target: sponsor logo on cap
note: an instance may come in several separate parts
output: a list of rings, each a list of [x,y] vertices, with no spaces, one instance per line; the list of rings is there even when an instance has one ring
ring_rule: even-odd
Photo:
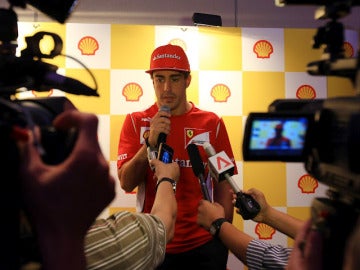
[[[164,53],[166,54],[156,54],[158,55],[154,56],[153,61],[160,59],[167,58],[171,58],[179,60],[182,58],[175,53],[176,54],[170,54]]]

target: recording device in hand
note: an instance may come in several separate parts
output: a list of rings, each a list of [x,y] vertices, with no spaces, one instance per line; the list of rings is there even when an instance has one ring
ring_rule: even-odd
[[[20,158],[16,140],[21,139],[21,132],[34,131],[37,126],[40,131],[40,140],[34,140],[44,162],[51,165],[61,163],[71,152],[77,137],[77,131],[73,130],[66,132],[56,130],[52,123],[54,119],[68,107],[76,107],[65,97],[57,97],[18,99],[17,93],[31,90],[40,91],[48,91],[54,88],[73,94],[93,96],[98,96],[97,87],[94,89],[74,79],[56,73],[57,66],[42,62],[43,58],[50,59],[61,54],[62,46],[62,40],[57,34],[46,32],[39,32],[30,37],[25,37],[26,48],[21,51],[21,56],[16,56],[18,32],[17,15],[12,8],[16,6],[24,9],[28,3],[46,14],[62,23],[67,19],[78,1],[74,0],[53,1],[9,0],[9,8],[0,8],[0,130],[2,151],[0,166],[4,179],[0,194],[0,212],[7,217],[7,221],[1,223],[0,230],[4,232],[3,243],[7,248],[0,254],[0,269],[22,269],[29,262],[41,262],[41,255],[38,251],[36,237],[33,233],[32,226],[27,219],[26,208],[22,202],[21,191],[21,180],[17,176]],[[42,54],[40,44],[45,36],[53,39],[54,43],[50,54]]]
[[[203,198],[211,202],[212,200],[209,194],[209,192],[206,183],[204,173],[205,175],[205,170],[204,165],[201,158],[199,150],[196,144],[192,143],[187,146],[187,150],[190,160],[192,167],[192,169],[195,175],[199,180],[200,186],[203,194]]]
[[[166,143],[166,139],[167,135],[166,134],[162,132],[162,133],[159,134],[158,139],[157,145],[159,146],[162,143]],[[165,105],[164,105],[160,107],[159,111],[164,111],[170,113],[171,111],[170,107],[169,107]]]
[[[216,180],[220,182],[226,179],[232,188],[236,196],[236,200],[235,207],[239,209],[239,214],[246,220],[254,218],[260,211],[260,206],[256,200],[251,196],[247,194],[243,193],[237,185],[235,181],[231,176],[233,175],[234,171],[234,167],[233,163],[224,151],[217,153],[211,144],[207,142],[203,143],[203,147],[208,157],[209,164],[210,170],[213,176]]]
[[[159,148],[148,146],[147,149],[148,160],[157,159],[165,163],[171,163],[172,161],[174,152],[173,148],[168,145],[164,143],[161,143],[159,147]],[[154,166],[153,168],[150,164],[152,170],[154,170]]]
[[[344,27],[338,20],[350,13],[352,6],[360,6],[360,1],[292,1],[282,0],[276,1],[278,6],[291,5],[318,5],[314,18],[328,21],[324,27],[319,27],[313,41],[313,49],[324,48],[322,60],[310,62],[306,67],[308,74],[316,76],[337,76],[350,79],[354,87],[355,95],[313,100],[283,99],[275,100],[269,105],[267,113],[257,112],[250,113],[246,121],[243,144],[243,151],[244,161],[264,161],[303,162],[305,170],[316,179],[328,186],[327,197],[323,198],[315,198],[311,206],[312,226],[323,233],[323,269],[342,269],[345,247],[347,240],[357,223],[359,216],[360,182],[360,169],[359,165],[360,141],[360,54],[356,57],[346,58],[344,52]],[[294,135],[289,139],[293,142],[291,148],[279,148],[266,149],[265,142],[269,129],[281,122]]]
[[[165,163],[171,163],[173,158],[174,151],[173,148],[168,145],[164,143],[160,143],[160,146],[159,146],[157,159]]]

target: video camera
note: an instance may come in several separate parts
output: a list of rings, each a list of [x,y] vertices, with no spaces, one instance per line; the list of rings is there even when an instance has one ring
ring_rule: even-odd
[[[54,97],[19,99],[18,94],[24,91],[46,91],[57,89],[77,95],[98,96],[96,80],[89,70],[90,74],[94,80],[95,85],[94,89],[75,79],[60,75],[56,72],[59,67],[42,61],[42,59],[51,59],[61,54],[63,44],[61,38],[56,34],[48,32],[40,32],[25,38],[27,47],[21,51],[21,56],[16,56],[18,32],[18,20],[14,7],[26,8],[28,3],[60,23],[65,22],[77,4],[76,0],[57,0],[53,1],[39,0],[9,0],[9,9],[0,8],[0,138],[2,153],[0,160],[0,167],[3,175],[0,199],[0,208],[5,221],[0,224],[0,230],[4,232],[3,240],[6,248],[0,256],[0,269],[21,269],[29,262],[41,262],[41,257],[37,247],[36,238],[26,217],[25,209],[21,197],[21,179],[17,178],[18,166],[20,160],[16,142],[16,136],[21,136],[21,130],[34,130],[36,125],[40,131],[41,141],[35,141],[44,162],[51,165],[60,163],[70,154],[77,137],[76,129],[64,133],[55,129],[52,124],[53,120],[67,108],[75,107],[70,100],[63,96]],[[50,53],[44,53],[40,48],[40,43],[45,36],[53,39],[54,46]]]
[[[329,187],[326,198],[317,198],[313,201],[311,212],[313,226],[322,231],[324,235],[323,269],[342,269],[343,255],[340,251],[344,249],[348,237],[355,227],[359,215],[360,183],[360,89],[360,58],[345,58],[343,46],[344,40],[343,25],[336,20],[347,15],[350,11],[352,6],[360,5],[360,1],[288,1],[276,1],[277,6],[292,4],[322,5],[315,13],[315,19],[331,19],[324,27],[320,27],[314,38],[313,49],[324,47],[322,60],[309,63],[307,67],[307,72],[312,75],[329,76],[340,76],[350,79],[353,84],[355,92],[355,96],[344,96],[325,99],[281,99],[273,101],[268,108],[268,112],[254,112],[249,114],[245,126],[243,145],[243,155],[245,161],[268,161],[303,162],[308,173],[316,179]]]

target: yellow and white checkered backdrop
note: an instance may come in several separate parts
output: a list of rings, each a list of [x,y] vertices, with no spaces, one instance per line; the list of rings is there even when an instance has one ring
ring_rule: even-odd
[[[254,187],[263,191],[269,203],[278,209],[302,219],[309,218],[309,207],[314,197],[325,196],[326,186],[307,176],[302,163],[262,162],[243,162],[241,146],[243,137],[243,128],[249,112],[266,111],[268,106],[273,100],[281,98],[323,98],[344,95],[355,95],[350,80],[336,77],[310,76],[305,71],[307,63],[321,59],[322,50],[312,49],[311,43],[317,29],[255,28],[245,28],[225,27],[220,28],[179,26],[158,26],[107,24],[70,24],[19,22],[19,51],[25,47],[24,37],[39,31],[48,31],[56,33],[63,39],[64,45],[63,54],[72,56],[84,63],[94,74],[98,82],[100,97],[90,97],[65,94],[80,110],[95,113],[100,117],[98,137],[105,156],[109,160],[112,174],[117,178],[116,162],[119,134],[126,114],[133,111],[142,110],[154,102],[155,98],[151,80],[144,71],[149,67],[149,59],[154,48],[160,45],[171,43],[182,46],[188,55],[192,71],[192,83],[187,93],[189,99],[201,108],[213,111],[223,117],[228,130],[239,173],[234,177],[240,188],[247,189]],[[243,221],[240,215],[234,214],[234,225],[254,237],[285,246],[291,246],[293,241],[282,234],[263,224],[257,224],[251,221]],[[74,60],[64,57],[57,57],[50,62],[59,66],[59,73],[79,80],[90,86],[94,84],[89,74]],[[100,216],[105,217],[114,211],[123,209],[135,211],[135,193],[125,193],[117,184],[117,197]],[[356,31],[346,30],[345,41],[346,55],[353,56],[357,55],[358,37]],[[244,265],[230,253],[228,269],[245,269]],[[22,96],[45,95],[65,95],[60,90],[54,90],[47,93],[27,92]],[[45,39],[41,44],[44,50],[49,49]]]

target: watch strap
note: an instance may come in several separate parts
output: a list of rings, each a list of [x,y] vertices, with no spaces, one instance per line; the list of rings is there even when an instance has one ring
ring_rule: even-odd
[[[159,184],[165,181],[170,182],[172,185],[174,193],[176,192],[176,181],[172,179],[167,177],[165,177],[161,178],[161,179],[157,181],[156,186],[156,191],[158,188]]]
[[[213,234],[214,237],[218,237],[221,227],[224,222],[227,222],[227,219],[225,218],[219,218],[215,220],[214,220],[211,225],[211,228],[212,226],[215,230],[215,234],[214,232]]]

